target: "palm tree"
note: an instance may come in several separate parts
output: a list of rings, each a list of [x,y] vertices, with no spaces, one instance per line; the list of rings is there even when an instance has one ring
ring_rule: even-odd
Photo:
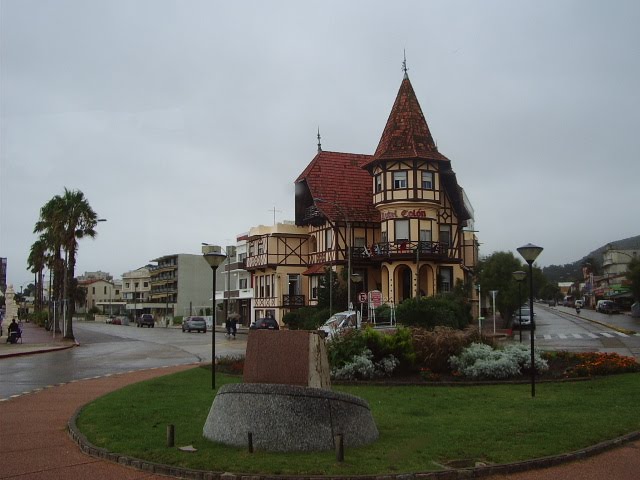
[[[42,236],[32,244],[27,262],[30,271],[36,275],[36,290],[35,294],[36,304],[36,311],[42,311],[43,295],[43,273],[46,263],[46,256],[48,248],[44,238]]]
[[[96,212],[92,208],[82,192],[78,190],[73,191],[65,188],[62,203],[64,210],[64,222],[62,228],[62,246],[65,251],[66,263],[66,273],[64,287],[67,298],[75,298],[76,283],[74,283],[76,258],[79,240],[85,237],[95,238],[97,234],[95,229],[98,220]],[[63,337],[74,340],[72,325],[72,319],[75,308],[75,302],[71,301],[67,308],[66,330]]]
[[[54,299],[54,308],[57,311],[52,313],[55,321],[52,327],[55,333],[60,333],[58,308],[62,305],[63,295],[64,263],[61,252],[61,225],[62,223],[61,212],[63,212],[62,197],[56,195],[43,206],[40,211],[40,216],[34,228],[34,233],[41,233],[40,237],[47,246],[47,263],[50,270],[53,274],[51,280],[51,286],[52,290],[50,300]]]
[[[62,248],[65,253],[62,276],[58,269],[55,277],[63,277],[63,283],[62,295],[64,299],[75,298],[75,291],[76,285],[73,281],[75,274],[75,268],[78,245],[78,240],[87,237],[95,238],[96,234],[97,216],[82,192],[78,190],[69,190],[65,188],[64,194],[55,196],[41,208],[40,220],[36,224],[35,232],[47,232],[51,250],[58,259]],[[64,337],[70,339],[74,339],[72,323],[72,319],[75,308],[74,302],[69,302],[67,310],[66,326]]]

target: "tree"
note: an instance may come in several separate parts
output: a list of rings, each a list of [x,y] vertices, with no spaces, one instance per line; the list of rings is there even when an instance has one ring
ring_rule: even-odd
[[[36,283],[36,290],[34,293],[36,311],[42,311],[43,291],[43,271],[47,262],[47,252],[48,248],[44,238],[41,237],[32,244],[27,262],[30,271],[36,275],[37,282]]]
[[[478,265],[478,280],[481,286],[481,291],[487,295],[490,290],[497,290],[496,301],[496,308],[500,313],[506,325],[514,312],[518,306],[518,283],[513,277],[513,272],[520,270],[528,272],[528,266],[525,267],[511,252],[496,252],[488,257],[480,261]],[[522,286],[520,299],[523,303],[528,297],[528,280],[525,279]]]
[[[346,269],[342,270],[343,283],[340,280],[338,272],[331,272],[330,268],[325,268],[325,274],[319,279],[318,298],[318,307],[322,309],[328,309],[331,303],[332,309],[332,314],[346,310],[348,293],[346,287]],[[332,281],[331,289],[330,286],[330,277]],[[330,300],[330,294],[332,298],[332,303]]]
[[[626,274],[626,278],[630,283],[630,289],[635,301],[640,301],[640,259],[634,257],[628,265],[628,270]]]
[[[63,196],[56,195],[42,207],[39,221],[37,223],[34,231],[44,233],[49,243],[49,247],[59,259],[60,251],[64,249],[65,259],[63,264],[62,281],[63,286],[61,298],[68,299],[65,337],[74,340],[72,321],[73,314],[75,309],[76,285],[74,281],[76,260],[79,240],[86,237],[94,238],[96,235],[97,215],[82,192],[65,188]],[[60,266],[57,262],[56,278],[60,278]]]

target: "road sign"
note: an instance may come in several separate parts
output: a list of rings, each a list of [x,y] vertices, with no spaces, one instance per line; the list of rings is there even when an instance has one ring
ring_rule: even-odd
[[[359,303],[366,303],[367,301],[367,293],[365,292],[360,292],[358,295],[358,299]]]
[[[375,308],[379,307],[382,303],[382,294],[383,293],[378,290],[374,290],[370,292],[369,293],[369,297],[372,304]]]

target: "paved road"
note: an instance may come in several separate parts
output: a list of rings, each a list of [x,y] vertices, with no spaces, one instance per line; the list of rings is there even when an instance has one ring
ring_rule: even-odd
[[[0,399],[57,384],[105,375],[144,369],[211,361],[211,333],[182,333],[180,329],[140,328],[89,322],[76,322],[73,329],[80,346],[41,355],[15,356],[1,359],[2,380],[0,384]],[[245,353],[246,345],[246,335],[239,334],[236,340],[226,340],[222,332],[216,332],[216,356]],[[9,345],[0,340],[0,355],[29,347],[34,341],[43,342],[43,334],[50,341],[47,332],[26,323],[24,345]]]

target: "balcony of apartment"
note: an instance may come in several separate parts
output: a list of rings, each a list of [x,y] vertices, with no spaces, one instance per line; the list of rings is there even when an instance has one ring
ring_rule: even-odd
[[[238,261],[234,261],[228,264],[224,262],[224,270],[225,272],[230,271],[230,272],[239,271],[245,271],[246,269],[247,263],[246,258],[243,259]]]
[[[461,259],[457,256],[458,250],[449,244],[444,242],[426,241],[397,241],[393,242],[381,242],[375,243],[370,247],[352,247],[352,261],[360,261],[365,262],[369,260],[374,261],[403,260],[414,260],[441,262],[459,262]]]

